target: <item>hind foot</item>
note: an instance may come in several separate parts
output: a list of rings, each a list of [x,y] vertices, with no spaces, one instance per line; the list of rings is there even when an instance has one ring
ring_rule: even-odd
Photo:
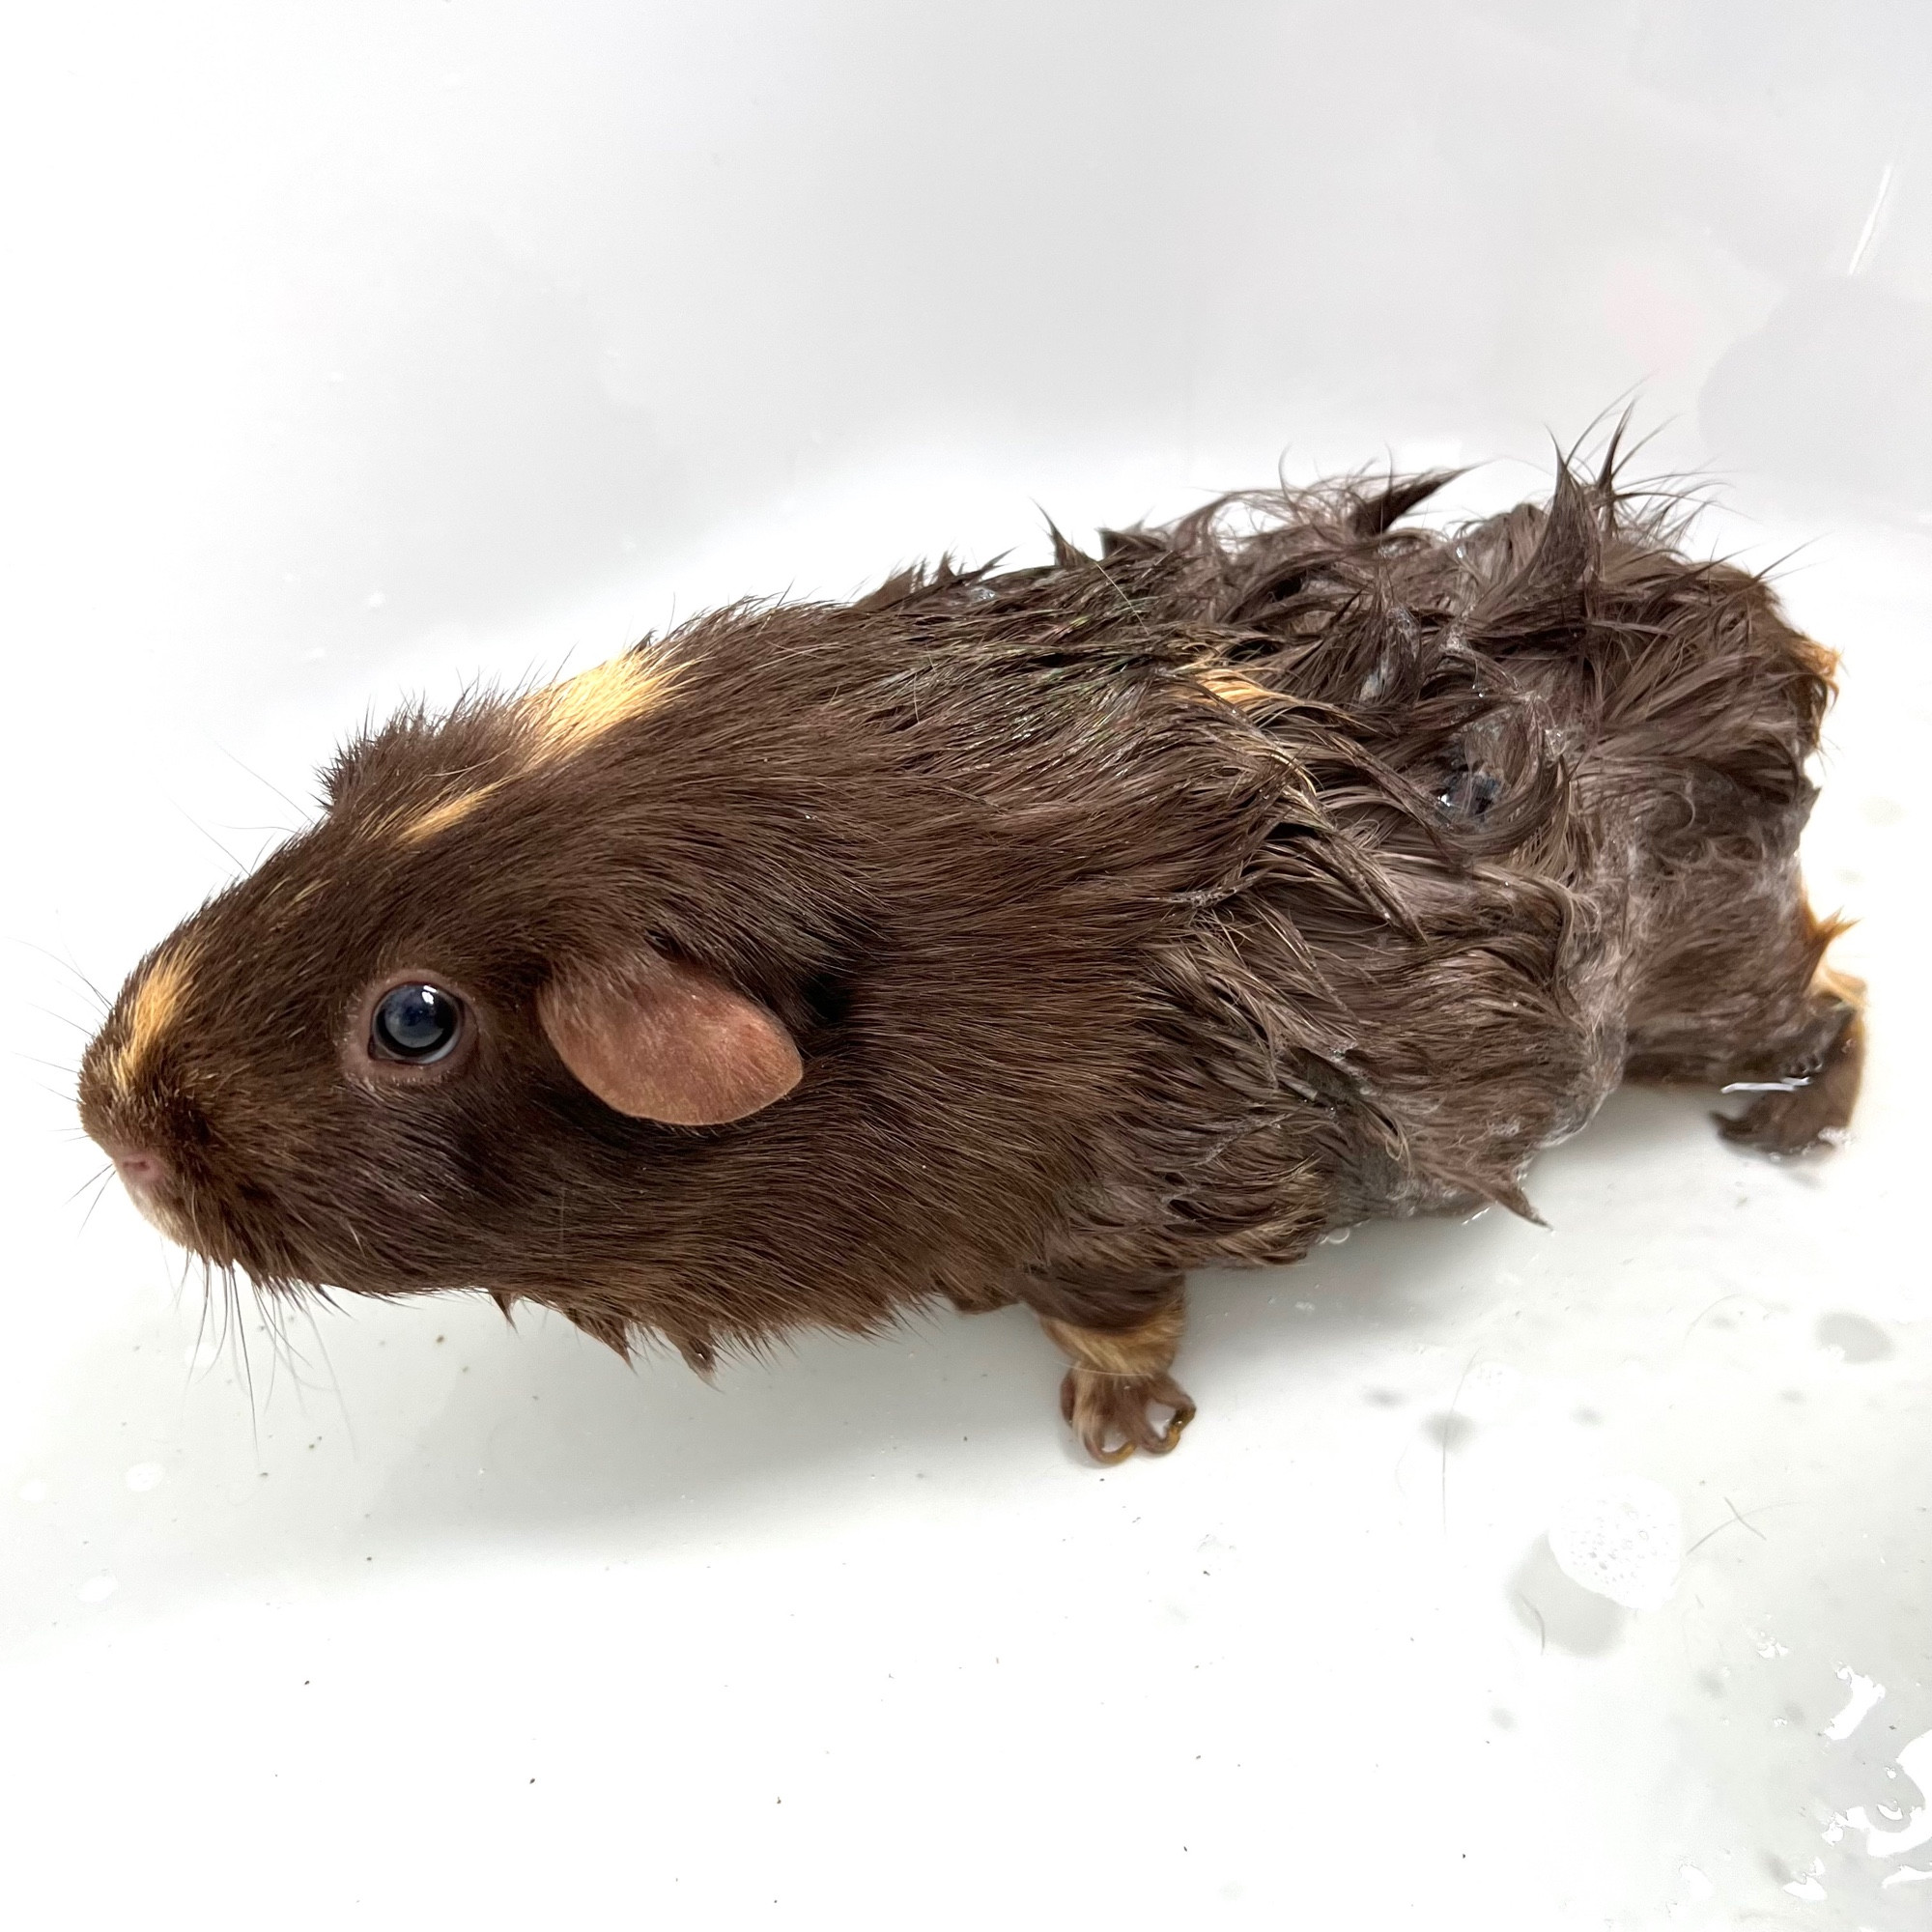
[[[1795,1155],[1820,1145],[1838,1145],[1844,1140],[1860,1090],[1863,1057],[1863,1024],[1859,1003],[1862,988],[1856,980],[1835,978],[1831,994],[1841,1015],[1837,1033],[1822,1052],[1783,1082],[1768,1083],[1740,1116],[1713,1116],[1724,1140],[1776,1155]],[[1729,1091],[1747,1089],[1747,1082]]]
[[[1050,1337],[1072,1361],[1061,1386],[1061,1410],[1084,1449],[1097,1463],[1118,1463],[1138,1449],[1150,1455],[1169,1454],[1197,1411],[1194,1403],[1169,1373],[1185,1316],[1179,1296],[1139,1325],[1118,1329],[1091,1329],[1043,1316],[1040,1322]],[[1154,1419],[1160,1410],[1168,1413],[1164,1424]]]

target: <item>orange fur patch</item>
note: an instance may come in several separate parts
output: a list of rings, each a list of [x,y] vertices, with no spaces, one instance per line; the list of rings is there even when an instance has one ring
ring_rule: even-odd
[[[1840,1001],[1855,1009],[1863,1010],[1866,998],[1865,981],[1828,963],[1821,963],[1812,980],[1812,989],[1815,994]]]
[[[633,651],[529,696],[518,707],[533,731],[535,765],[573,755],[620,725],[645,714],[663,698],[673,680],[675,670],[659,657]]]
[[[1837,679],[1842,661],[1839,653],[1805,635],[1800,633],[1797,639],[1801,659],[1811,672],[1824,680],[1833,693],[1838,689]]]
[[[464,819],[499,787],[496,781],[453,796],[402,823],[399,836],[406,844],[414,844],[429,838]]]
[[[1238,670],[1229,668],[1220,668],[1199,673],[1199,681],[1211,695],[1230,704],[1245,706],[1272,701],[1279,696]]]
[[[611,730],[645,714],[663,698],[673,682],[676,668],[643,652],[631,652],[517,700],[512,711],[527,729],[510,777],[526,776],[586,749]],[[408,845],[417,845],[465,821],[509,781],[500,777],[453,794],[422,810],[397,812],[381,820],[381,831]]]
[[[181,1009],[189,981],[189,961],[179,952],[164,954],[156,960],[143,979],[130,1007],[123,1039],[113,1055],[111,1082],[125,1094]]]

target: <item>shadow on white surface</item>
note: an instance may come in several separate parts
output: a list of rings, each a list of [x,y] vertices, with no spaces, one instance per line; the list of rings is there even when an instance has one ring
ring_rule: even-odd
[[[1407,1848],[1368,1893],[1391,1911],[1429,1891],[1509,1923],[1584,1923],[1612,1891],[1639,1916],[1707,1901],[1718,1924],[1823,1891],[1876,1926],[1903,1925],[1918,1793],[1899,1757],[1932,1723],[1923,1662],[1927,1554],[1917,1506],[1932,1435],[1919,1396],[1931,1354],[1918,1284],[1873,1281],[1884,1252],[1844,1223],[1870,1205],[1867,1151],[1779,1168],[1719,1147],[1698,1097],[1629,1093],[1533,1177],[1551,1233],[1499,1219],[1364,1229],[1297,1268],[1201,1280],[1182,1371],[1204,1412],[1176,1458],[1100,1473],[1073,1461],[1052,1406],[1058,1365],[1027,1317],[941,1317],[871,1345],[818,1338],[707,1388],[668,1360],[632,1371],[553,1321],[513,1335],[486,1303],[361,1308],[321,1318],[355,1442],[327,1392],[258,1383],[259,1453],[247,1454],[245,1393],[225,1369],[185,1386],[189,1310],[158,1306],[70,1358],[36,1456],[16,1468],[9,1706],[44,1747],[11,1801],[56,1840],[92,1805],[127,1804],[150,1856],[171,1866],[182,1767],[249,1822],[259,1861],[294,1845],[276,1792],[357,1833],[360,1851],[291,1923],[326,1923],[374,1869],[394,1923],[419,1882],[384,1805],[417,1806],[473,1863],[453,1894],[494,1923],[552,1894],[486,1822],[519,1792],[539,1843],[632,1804],[625,1842],[653,1847],[638,1897],[725,1923],[762,1896],[846,1904],[871,1923],[951,1846],[948,1819],[1022,1806],[1004,1856],[948,1879],[958,1919],[995,1908],[1018,1870],[1055,1898],[1055,1833],[1138,1852],[1147,1893],[1179,1910],[1342,1909],[1386,1831]],[[1547,1540],[1567,1496],[1619,1470],[1665,1485],[1682,1504],[1687,1550],[1667,1603],[1628,1611],[1565,1576]],[[748,1787],[764,1784],[816,1833],[735,1845]],[[611,1881],[596,1859],[556,1884],[591,1912]],[[891,1827],[855,1878],[853,1808]]]

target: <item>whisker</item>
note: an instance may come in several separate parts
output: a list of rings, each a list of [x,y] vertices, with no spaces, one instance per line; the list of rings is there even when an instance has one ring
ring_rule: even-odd
[[[73,1070],[68,1064],[47,1060],[43,1057],[16,1050],[12,1055],[15,1059],[64,1074],[71,1075]]]
[[[83,1214],[78,1232],[84,1234],[94,1212],[105,1196],[110,1179],[110,1174],[104,1173],[97,1177],[97,1185],[95,1194]]]
[[[269,1386],[263,1397],[263,1408],[269,1408],[274,1402],[274,1378],[288,1366],[281,1328],[269,1311],[269,1299],[261,1292],[261,1283],[256,1281],[250,1285],[255,1294],[255,1320],[261,1323],[261,1330],[269,1339]],[[290,1379],[296,1383],[296,1395],[301,1395],[301,1381],[290,1367]]]
[[[95,1030],[64,1014],[35,1002],[28,1002],[29,1006],[34,1009],[63,1025],[70,1027],[82,1034],[84,1037],[92,1038]]]
[[[224,1267],[225,1295],[231,1322],[231,1331],[241,1364],[242,1380],[248,1399],[251,1432],[251,1447],[257,1465],[261,1462],[258,1407],[252,1366],[241,1303],[240,1288],[234,1267]]]
[[[284,1371],[295,1389],[298,1408],[306,1418],[307,1411],[303,1397],[314,1388],[301,1372],[306,1365],[288,1333],[285,1320],[289,1304],[288,1293],[284,1285],[253,1282],[257,1310],[275,1353],[275,1366]],[[272,1372],[265,1404],[271,1402],[274,1384]]]
[[[218,751],[251,778],[274,794],[298,813],[299,820],[305,822],[313,814],[217,741],[211,740]]]
[[[69,1205],[86,1190],[104,1179],[112,1169],[111,1161],[93,1173],[70,1193],[62,1205]]]
[[[319,1323],[316,1320],[311,1302],[318,1299],[332,1309],[333,1303],[325,1292],[312,1292],[303,1294],[295,1304],[307,1321],[329,1378],[329,1385],[339,1410],[353,1458],[359,1454],[349,1410],[341,1387],[339,1376],[335,1372]]]
[[[248,869],[243,864],[228,847],[177,802],[171,800],[174,809],[204,838],[228,859],[238,875]]]
[[[34,941],[19,938],[15,943],[28,947],[52,960],[74,978],[98,1003],[103,1014],[111,1009],[111,1001],[71,958],[66,958]]]
[[[193,1349],[193,1360],[198,1362],[201,1357],[213,1296],[212,1267],[205,1258],[202,1262],[203,1285],[203,1302]],[[188,1273],[193,1258],[185,1256],[182,1278],[178,1293],[185,1293]]]

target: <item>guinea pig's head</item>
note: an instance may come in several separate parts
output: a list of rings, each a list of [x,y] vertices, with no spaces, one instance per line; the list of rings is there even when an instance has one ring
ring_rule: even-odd
[[[309,1284],[382,1294],[456,1286],[525,1292],[605,1268],[623,1234],[602,1208],[634,1193],[646,1168],[667,1169],[789,1094],[803,1071],[792,1031],[728,960],[703,956],[704,868],[717,858],[655,825],[624,773],[637,749],[626,729],[657,696],[647,662],[633,657],[528,698],[470,703],[441,722],[407,714],[337,761],[327,814],[194,915],[136,967],[83,1058],[80,1115],[148,1217],[184,1247],[268,1286]],[[730,954],[734,933],[718,929],[716,950]]]

